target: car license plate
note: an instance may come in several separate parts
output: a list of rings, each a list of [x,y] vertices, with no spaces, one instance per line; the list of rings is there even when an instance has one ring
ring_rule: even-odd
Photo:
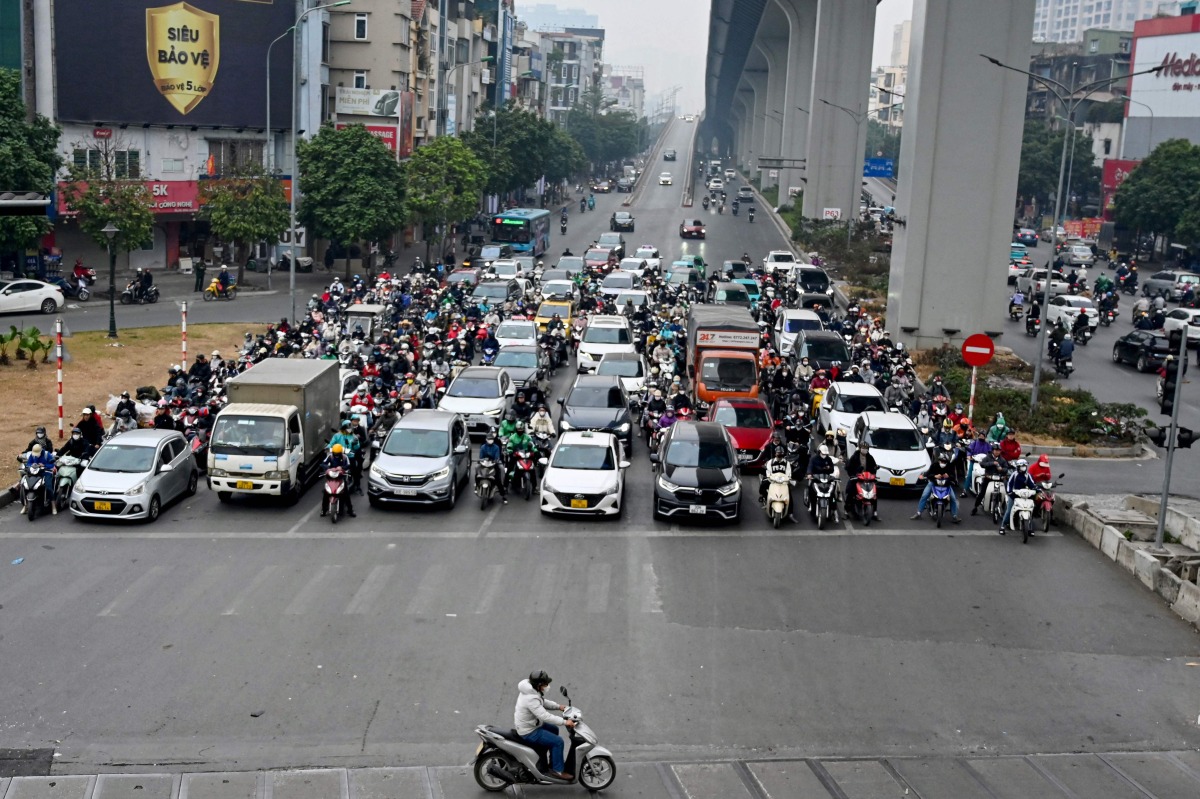
[[[905,478],[901,477],[891,477],[889,480],[889,484],[893,486],[904,486],[906,483]]]
[[[409,497],[413,497],[417,496],[417,489],[398,489],[397,492],[399,496]]]
[[[240,480],[235,482],[236,488],[240,490],[254,490],[254,483],[251,481]]]
[[[689,506],[689,514],[704,515],[706,511],[705,506],[693,504]]]
[[[575,508],[586,509],[588,506],[586,499],[570,499],[570,507]]]
[[[109,512],[112,510],[111,506],[111,502],[105,501],[95,501],[92,508],[96,511],[102,511]]]

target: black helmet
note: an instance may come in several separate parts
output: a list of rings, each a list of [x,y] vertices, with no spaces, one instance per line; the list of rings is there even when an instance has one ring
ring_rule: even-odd
[[[529,676],[530,683],[536,688],[543,688],[549,685],[552,681],[551,677],[543,670],[535,672],[531,672]]]

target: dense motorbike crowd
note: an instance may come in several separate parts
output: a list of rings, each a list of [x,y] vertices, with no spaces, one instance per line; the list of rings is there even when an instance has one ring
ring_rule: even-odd
[[[448,282],[446,269],[417,262],[406,275],[384,272],[373,279],[332,280],[322,293],[312,295],[302,317],[293,324],[284,318],[257,336],[247,333],[238,352],[198,355],[193,363],[172,365],[162,387],[146,386],[110,399],[104,410],[110,425],[93,405],[83,409],[67,443],[56,450],[41,430],[21,456],[26,471],[39,464],[46,475],[40,488],[20,486],[23,510],[35,504],[56,513],[65,503],[79,466],[108,438],[139,426],[182,431],[203,470],[214,418],[226,402],[225,381],[267,358],[336,359],[358,383],[343,399],[343,420],[330,441],[324,472],[345,481],[344,511],[353,514],[350,493],[360,493],[364,466],[396,421],[412,408],[435,408],[458,372],[473,363],[492,364],[501,350],[495,332],[504,320],[533,319],[541,300],[540,277],[546,266],[537,261],[526,296],[498,304],[472,299],[472,283]],[[786,517],[795,520],[790,489],[804,478],[803,506],[813,514],[856,515],[867,523],[876,519],[875,461],[866,445],[847,453],[844,431],[815,431],[818,404],[832,381],[873,384],[889,407],[914,420],[932,462],[916,514],[948,512],[958,522],[958,499],[973,491],[1003,530],[1018,492],[1030,479],[1014,434],[1001,419],[978,432],[938,375],[922,386],[904,344],[892,342],[881,320],[853,304],[842,314],[820,303],[812,307],[826,328],[842,335],[851,358],[846,362],[819,363],[804,357],[780,357],[772,335],[778,315],[803,303],[803,290],[785,271],[766,272],[746,254],[742,260],[746,272],[761,284],[761,295],[752,312],[760,328],[759,387],[775,422],[764,463],[759,500],[766,505],[772,484],[786,496]],[[533,484],[538,459],[550,453],[558,432],[549,412],[551,378],[570,361],[591,315],[622,314],[630,321],[635,347],[648,366],[644,389],[631,398],[631,411],[652,451],[670,425],[703,415],[689,390],[685,367],[688,309],[710,299],[720,268],[692,283],[671,283],[656,260],[642,261],[643,304],[621,304],[600,291],[602,278],[618,266],[615,252],[605,265],[584,268],[572,276],[578,296],[570,323],[556,314],[538,330],[538,370],[481,445],[476,465],[476,489],[483,483],[505,501],[519,466]],[[348,321],[360,305],[380,305],[386,310],[369,333]],[[1006,477],[1003,491],[986,492],[1000,473]],[[844,492],[839,481],[843,465],[849,478]],[[1052,485],[1036,477],[1046,495]]]

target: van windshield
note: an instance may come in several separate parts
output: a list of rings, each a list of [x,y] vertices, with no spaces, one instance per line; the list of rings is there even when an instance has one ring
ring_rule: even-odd
[[[701,372],[701,380],[707,388],[716,391],[748,391],[755,385],[756,379],[755,365],[753,361],[745,358],[736,359],[708,358],[703,361]]]
[[[210,448],[214,454],[277,455],[283,453],[285,438],[285,422],[282,418],[254,416],[233,416],[219,415],[213,429]]]

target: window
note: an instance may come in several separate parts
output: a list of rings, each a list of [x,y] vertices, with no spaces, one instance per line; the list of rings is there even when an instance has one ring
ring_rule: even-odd
[[[1112,140],[1106,137],[1103,141],[1103,151],[1104,155],[1110,155],[1112,147]]]
[[[321,52],[321,64],[329,64],[330,42],[330,26],[328,22],[324,22],[322,29]]]
[[[367,73],[364,71],[355,71],[353,77],[353,87],[357,89],[365,89],[367,86]]]
[[[141,177],[142,172],[140,165],[140,150],[115,150],[104,152],[97,148],[78,148],[73,150],[73,166],[80,171],[117,179]]]
[[[1094,53],[1098,52],[1099,46],[1099,40],[1093,39],[1089,41],[1089,52]]]
[[[246,139],[208,139],[209,151],[214,156],[216,174],[231,174],[246,166],[262,166],[265,146],[265,141]]]
[[[161,171],[164,173],[182,173],[184,170],[184,159],[168,158],[164,158],[162,161],[162,166]]]
[[[366,40],[368,37],[368,24],[367,26],[368,15],[364,13],[359,13],[355,15],[354,28],[354,36],[355,40]]]

